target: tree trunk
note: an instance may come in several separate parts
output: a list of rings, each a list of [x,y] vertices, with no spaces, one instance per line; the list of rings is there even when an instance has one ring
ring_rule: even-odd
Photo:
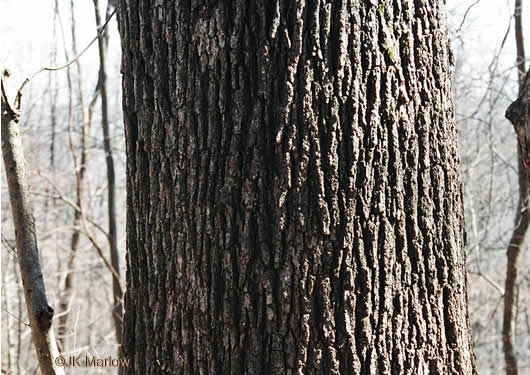
[[[515,226],[508,245],[507,256],[507,267],[505,285],[503,319],[503,348],[505,361],[506,375],[518,375],[518,370],[517,359],[514,342],[514,326],[516,322],[516,285],[521,249],[524,243],[530,221],[529,200],[529,186],[528,171],[525,169],[521,146],[518,146],[518,174],[519,196],[518,206],[515,217]],[[522,20],[522,0],[515,0],[515,31],[517,55],[516,63],[517,67],[519,88],[519,95],[522,95],[524,88],[525,66],[525,57],[524,42]]]
[[[74,209],[73,230],[70,241],[70,253],[68,259],[62,294],[59,300],[59,305],[61,313],[58,324],[58,341],[59,347],[62,352],[66,351],[66,339],[68,327],[68,320],[74,295],[74,275],[77,252],[79,246],[80,238],[82,233],[80,229],[82,222],[81,218],[84,207],[83,194],[85,187],[85,173],[87,168],[88,144],[90,133],[93,104],[95,103],[96,97],[92,99],[89,105],[86,103],[84,94],[82,69],[80,61],[76,60],[75,64],[77,69],[77,85],[79,105],[82,113],[82,119],[80,132],[79,151],[80,157],[78,162],[77,153],[73,144],[72,133],[72,127],[69,125],[69,132],[70,148],[74,163],[75,182],[76,190],[76,199],[75,203],[80,210]],[[72,49],[74,56],[78,55],[77,45],[76,28],[74,1],[70,0]],[[70,101],[73,102],[73,92],[71,92]]]
[[[9,103],[5,92],[2,72],[1,95],[1,136],[2,152],[16,237],[17,254],[24,292],[27,311],[30,323],[33,341],[42,375],[60,375],[64,374],[63,368],[56,366],[55,359],[59,355],[53,330],[51,327],[54,310],[48,303],[43,276],[41,271],[34,217],[26,175],[26,164],[19,131],[19,111],[20,97],[15,102],[15,110]]]
[[[450,71],[450,55],[442,1],[380,3],[377,7],[366,1],[321,2],[281,1],[153,2],[138,0],[120,0],[118,14],[123,53],[122,62],[127,159],[127,291],[125,301],[124,351],[131,362],[128,374],[475,374],[468,314],[463,209]]]
[[[118,249],[117,242],[117,233],[115,199],[115,176],[113,156],[110,134],[108,111],[108,100],[106,86],[105,53],[105,37],[98,38],[99,60],[99,75],[98,86],[100,91],[102,115],[102,120],[103,140],[107,174],[108,191],[107,210],[109,227],[108,231],[109,245],[112,266],[116,272],[116,275],[113,274],[112,280],[113,290],[113,303],[112,314],[114,323],[116,340],[120,348],[119,351],[121,354],[123,307],[122,301],[123,297],[119,276],[120,270]],[[98,0],[94,0],[94,6],[96,22],[98,28],[102,26],[99,10]]]

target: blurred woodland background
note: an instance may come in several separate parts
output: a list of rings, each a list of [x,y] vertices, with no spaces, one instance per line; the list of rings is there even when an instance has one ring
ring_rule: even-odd
[[[117,354],[119,338],[116,333],[117,320],[113,318],[115,296],[125,287],[125,159],[121,104],[120,49],[116,20],[111,19],[102,44],[105,59],[101,59],[97,41],[82,57],[66,69],[40,73],[24,90],[21,126],[33,198],[42,266],[49,298],[55,308],[56,333],[63,352],[105,356]],[[481,0],[465,1],[450,0],[447,5],[447,14],[454,55],[454,86],[467,224],[467,260],[470,288],[469,302],[479,375],[505,373],[502,341],[505,282],[507,271],[507,249],[514,230],[519,204],[517,144],[513,128],[504,115],[506,108],[518,95],[517,53],[515,32],[514,1]],[[0,56],[1,66],[11,68],[8,91],[12,96],[25,78],[45,66],[59,66],[79,54],[97,34],[97,29],[113,9],[104,2],[51,0],[40,1],[2,0],[0,4],[4,17],[0,29],[3,40]],[[14,235],[4,174],[2,169],[2,218],[1,286],[2,374],[34,374],[39,368],[32,344],[14,245]],[[530,261],[527,242],[523,247],[515,287],[515,343],[520,373],[530,373]],[[530,3],[521,17],[523,34],[530,40]],[[75,370],[81,373],[98,373],[97,368]],[[96,23],[95,3],[101,19]],[[102,61],[107,74],[100,74]]]

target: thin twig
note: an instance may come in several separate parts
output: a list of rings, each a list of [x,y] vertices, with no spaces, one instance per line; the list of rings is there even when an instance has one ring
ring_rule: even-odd
[[[459,27],[456,31],[456,33],[458,33],[460,32],[471,9],[481,1],[482,0],[476,0],[475,2],[468,7],[463,17],[463,18]]]
[[[15,247],[5,238],[4,234],[1,234],[1,238],[3,242],[7,245],[9,249],[13,254],[11,254],[14,258],[18,258],[17,251]]]
[[[19,319],[18,318],[18,317],[11,313],[9,311],[2,307],[2,311],[6,312],[6,313],[12,317],[20,323],[29,327],[30,327],[30,324],[22,321]]]
[[[120,289],[122,290],[119,274],[112,265],[111,263],[104,254],[103,250],[96,240],[93,235],[90,231],[87,224],[89,221],[84,214],[76,204],[63,196],[58,188],[47,176],[38,174],[45,178],[60,197],[57,197],[75,209],[80,211],[83,227],[84,231],[81,231],[89,240],[92,244],[96,250],[99,256],[103,261],[118,283]],[[108,235],[100,226],[93,222],[89,222],[93,225],[97,227],[100,231],[108,236]]]
[[[34,191],[30,191],[30,194],[38,196],[41,196],[62,201],[76,211],[83,215],[84,215],[79,206],[74,202],[70,199],[64,196],[57,188],[57,187],[52,184],[50,184],[57,193],[57,195],[50,194],[46,193],[42,193]],[[85,217],[86,220],[100,231],[105,237],[109,236],[105,229],[100,225],[96,222],[88,217]]]
[[[116,8],[109,16],[104,23],[98,30],[96,35],[84,49],[76,56],[71,60],[67,62],[63,65],[55,67],[43,67],[31,75],[30,77],[26,78],[18,90],[17,93],[14,104],[16,110],[18,111],[20,108],[20,102],[22,95],[22,91],[26,84],[30,82],[34,77],[43,71],[57,71],[68,67],[74,63],[93,45],[95,41],[99,39],[103,34],[107,25],[116,12]]]
[[[504,290],[496,283],[490,278],[486,275],[480,271],[479,272],[473,271],[467,271],[471,274],[473,274],[484,279],[487,282],[495,289],[498,291],[501,296],[504,296]]]

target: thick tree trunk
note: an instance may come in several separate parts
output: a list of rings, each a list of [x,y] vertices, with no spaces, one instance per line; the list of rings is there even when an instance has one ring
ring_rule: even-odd
[[[128,240],[124,338],[125,355],[131,359],[130,374],[475,374],[468,316],[462,195],[451,89],[450,56],[442,2],[436,1],[382,3],[377,6],[368,1],[319,2],[287,1],[151,2],[140,0],[120,0],[118,13],[123,52],[124,116],[127,142]]]

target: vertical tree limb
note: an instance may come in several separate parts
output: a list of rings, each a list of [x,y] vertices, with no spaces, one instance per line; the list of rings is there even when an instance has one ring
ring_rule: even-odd
[[[76,151],[73,144],[71,126],[69,126],[69,131],[70,149],[73,157],[75,173],[76,189],[76,205],[79,209],[74,209],[73,227],[75,228],[72,234],[70,244],[70,254],[67,267],[63,293],[60,301],[61,315],[59,324],[62,334],[60,338],[60,347],[64,349],[64,339],[69,312],[71,305],[74,286],[74,274],[72,270],[74,267],[81,234],[81,218],[83,211],[83,195],[85,187],[85,175],[88,158],[88,144],[93,109],[95,105],[99,91],[97,90],[88,106],[84,94],[81,62],[78,58],[75,63],[77,70],[77,86],[79,101],[82,113],[82,117],[80,141],[80,161],[78,162]],[[74,2],[71,0],[70,4],[71,16],[71,26],[72,48],[74,55],[78,55],[77,46],[76,27],[74,7]]]
[[[505,360],[506,375],[518,375],[518,368],[516,355],[513,342],[515,318],[515,294],[517,274],[521,248],[524,243],[530,220],[530,212],[528,208],[529,176],[529,156],[530,136],[528,118],[528,93],[530,89],[528,75],[525,84],[525,56],[521,14],[522,10],[522,0],[515,0],[515,32],[517,52],[517,64],[519,87],[519,98],[507,109],[506,116],[513,124],[518,140],[518,168],[519,200],[515,220],[515,227],[509,242],[507,252],[507,266],[505,284],[503,320],[503,348]]]
[[[116,211],[115,206],[115,175],[112,148],[110,141],[110,136],[108,112],[108,100],[106,86],[105,55],[105,42],[104,38],[98,38],[99,56],[100,67],[99,68],[99,85],[101,101],[103,139],[107,172],[108,192],[108,215],[109,227],[108,232],[112,266],[119,275],[119,260],[117,242]],[[120,282],[116,277],[112,277],[113,287],[113,293],[114,299],[113,316],[115,327],[117,343],[121,346],[122,322],[122,299],[123,297]],[[101,20],[98,4],[98,0],[94,0],[94,7],[97,27],[100,28]]]
[[[9,263],[4,264],[4,269],[2,273],[2,279],[1,292],[3,297],[2,306],[3,312],[5,312],[6,314],[4,319],[2,319],[5,324],[5,329],[4,333],[6,338],[6,350],[2,353],[7,357],[5,363],[7,368],[11,368],[12,364],[11,355],[11,348],[13,344],[11,340],[11,336],[10,331],[11,333],[10,320],[10,314],[6,312],[8,311],[7,297],[6,282],[6,276],[7,272],[6,268],[9,269]],[[13,257],[15,263],[16,258]],[[4,363],[1,364],[4,365]]]
[[[5,92],[2,75],[1,96],[2,109],[1,118],[1,133],[2,151],[14,225],[15,227],[18,258],[28,315],[30,322],[33,340],[42,374],[49,375],[64,374],[63,368],[55,366],[55,359],[59,354],[57,348],[54,333],[51,327],[54,310],[48,303],[43,276],[41,271],[36,234],[35,223],[28,185],[26,179],[26,169],[23,149],[19,132],[19,115],[18,106],[13,109],[8,100]]]

